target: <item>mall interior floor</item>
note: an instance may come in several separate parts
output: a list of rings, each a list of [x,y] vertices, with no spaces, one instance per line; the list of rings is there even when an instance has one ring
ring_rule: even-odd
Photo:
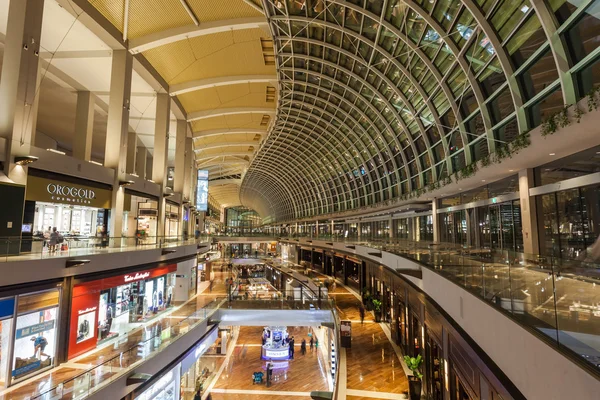
[[[396,398],[401,399],[408,390],[408,380],[401,363],[398,355],[380,324],[375,322],[371,313],[367,313],[364,324],[361,324],[359,310],[361,304],[359,299],[345,287],[338,282],[334,290],[328,294],[335,299],[340,319],[352,321],[352,347],[346,350],[346,387],[347,399],[363,399],[380,398],[384,392],[386,398]],[[374,397],[369,397],[370,392],[377,392]]]
[[[253,384],[252,373],[261,371],[265,373],[266,361],[261,359],[261,335],[263,330],[263,326],[247,327],[240,327],[235,349],[229,359],[225,368],[219,377],[211,392],[213,399],[221,398],[226,399],[250,399],[252,395],[262,398],[274,399],[301,396],[309,396],[310,391],[317,390],[328,390],[328,382],[324,356],[322,352],[315,349],[311,353],[309,349],[306,355],[300,354],[300,343],[303,337],[308,339],[309,327],[287,327],[289,335],[294,336],[296,341],[296,351],[294,359],[289,361],[289,367],[280,370],[275,369],[273,373],[274,379],[271,387],[266,387],[266,382],[262,384]]]
[[[216,298],[225,296],[225,276],[229,273],[217,271],[212,287],[212,292],[207,289],[183,305],[170,311],[169,310],[158,316],[153,320],[129,332],[126,338],[122,336],[116,338],[89,352],[75,358],[33,378],[16,384],[0,393],[0,400],[22,400],[31,398],[40,393],[44,393],[60,383],[75,377],[96,366],[105,364],[93,374],[92,383],[83,382],[83,386],[94,386],[121,371],[120,365],[126,365],[139,359],[137,353],[137,346],[140,341],[145,340],[148,335],[155,335],[158,329],[164,330],[180,322],[182,318],[188,316],[201,309]],[[71,399],[71,393],[64,393],[61,399],[67,400]],[[118,357],[123,352],[124,356],[108,364],[108,360],[114,357]],[[69,389],[69,384],[65,384],[65,392]],[[128,353],[127,349],[135,349]]]

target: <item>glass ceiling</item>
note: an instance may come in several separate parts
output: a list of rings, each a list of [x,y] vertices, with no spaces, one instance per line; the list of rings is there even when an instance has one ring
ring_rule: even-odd
[[[256,210],[270,222],[290,220],[340,212],[377,204],[423,188],[494,152],[498,145],[510,142],[518,135],[538,126],[545,117],[578,100],[600,83],[600,53],[598,47],[600,1],[459,0],[263,0],[274,40],[280,92],[277,114],[268,137],[250,166],[242,184],[241,197],[243,204]]]

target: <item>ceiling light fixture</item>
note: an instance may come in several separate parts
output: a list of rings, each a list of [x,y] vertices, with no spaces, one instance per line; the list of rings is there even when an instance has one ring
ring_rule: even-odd
[[[103,164],[99,162],[91,160],[89,162],[96,165],[103,166]]]
[[[65,152],[50,148],[45,149],[50,152],[51,152],[62,155],[66,155],[66,153]]]
[[[33,163],[33,162],[38,161],[39,158],[34,156],[15,156],[14,160],[15,164],[22,166]]]
[[[555,153],[549,153],[550,156],[554,156],[557,154]]]

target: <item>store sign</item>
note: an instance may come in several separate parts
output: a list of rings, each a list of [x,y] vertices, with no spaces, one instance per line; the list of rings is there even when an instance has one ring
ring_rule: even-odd
[[[150,273],[148,270],[147,272],[137,273],[134,275],[124,275],[124,283],[128,283],[145,279],[150,277]]]
[[[265,349],[264,353],[264,357],[268,359],[271,358],[273,359],[286,358],[289,356],[289,351],[288,349],[280,350],[275,350]]]
[[[206,212],[208,208],[208,171],[204,170],[198,170],[197,177],[196,207],[197,210]]]
[[[89,307],[83,310],[78,310],[78,313],[79,315],[91,312],[96,310],[98,308],[96,307]]]
[[[84,185],[63,182],[53,179],[44,178],[32,175],[29,175],[27,181],[26,200],[76,205],[86,206],[96,208],[111,208],[111,191],[107,189],[95,188]]]
[[[55,320],[50,320],[52,321],[47,321],[34,325],[22,328],[16,330],[16,339],[18,339],[38,334],[53,329],[55,325]]]

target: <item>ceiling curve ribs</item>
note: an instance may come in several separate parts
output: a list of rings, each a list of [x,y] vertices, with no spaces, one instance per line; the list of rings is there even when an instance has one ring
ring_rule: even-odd
[[[241,184],[240,198],[243,204],[256,210],[270,221],[285,221],[347,211],[392,200],[436,182],[493,152],[530,128],[524,113],[525,93],[515,77],[514,52],[537,31],[523,28],[543,11],[547,15],[551,6],[532,5],[529,1],[441,0],[262,0],[274,44],[276,69],[279,81],[278,108],[269,131],[251,162]]]

